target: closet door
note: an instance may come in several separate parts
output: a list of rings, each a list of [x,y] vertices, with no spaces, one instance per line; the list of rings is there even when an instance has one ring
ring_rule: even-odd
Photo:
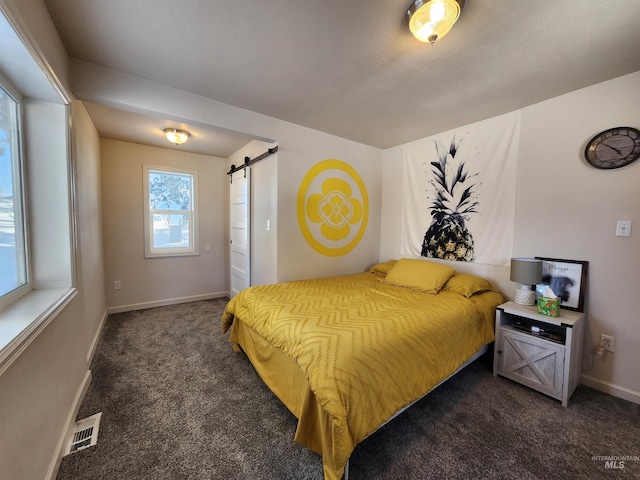
[[[246,168],[231,174],[230,195],[230,293],[231,297],[235,296],[238,292],[250,285],[250,178],[251,168]]]

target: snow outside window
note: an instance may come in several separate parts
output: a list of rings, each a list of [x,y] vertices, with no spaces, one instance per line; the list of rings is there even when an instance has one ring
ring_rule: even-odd
[[[145,257],[188,255],[198,255],[198,238],[196,201],[197,195],[197,172],[156,166],[144,165],[145,197]]]

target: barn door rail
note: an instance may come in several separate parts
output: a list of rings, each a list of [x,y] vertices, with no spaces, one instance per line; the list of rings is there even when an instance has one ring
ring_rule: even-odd
[[[246,178],[246,168],[251,165],[277,152],[278,150],[278,146],[274,146],[276,147],[269,148],[268,151],[252,159],[250,159],[247,155],[244,159],[244,164],[237,166],[234,164],[231,165],[230,169],[227,173],[230,177],[230,184],[233,180],[233,173],[234,173],[240,170],[244,170],[244,178]]]

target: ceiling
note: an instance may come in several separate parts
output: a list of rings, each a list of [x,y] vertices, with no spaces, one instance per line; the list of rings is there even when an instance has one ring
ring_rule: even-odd
[[[44,0],[70,56],[249,110],[381,148],[387,148],[510,111],[590,85],[640,70],[640,0],[597,1],[593,0],[467,0],[461,18],[449,34],[433,46],[416,41],[407,30],[404,18],[410,0],[263,0],[259,1],[199,0],[180,2],[173,0]],[[158,136],[144,133],[175,125],[168,121],[89,104],[88,109],[101,136],[148,144],[159,141]],[[199,152],[227,156],[249,140],[224,133],[181,124],[210,147],[228,141],[227,147]]]
[[[226,158],[251,141],[254,137],[244,134],[215,130],[199,125],[177,122],[167,119],[121,110],[98,104],[85,102],[85,107],[101,137],[111,139],[178,150],[188,152]],[[163,132],[164,128],[174,128],[189,131],[190,137],[187,143],[178,146],[170,143],[165,137]]]

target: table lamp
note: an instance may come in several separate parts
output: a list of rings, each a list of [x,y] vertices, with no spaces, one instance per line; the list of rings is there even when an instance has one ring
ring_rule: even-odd
[[[535,291],[531,289],[531,286],[540,283],[542,278],[542,260],[530,258],[512,258],[511,263],[510,280],[521,285],[514,292],[514,302],[523,305],[535,305],[536,297]]]

